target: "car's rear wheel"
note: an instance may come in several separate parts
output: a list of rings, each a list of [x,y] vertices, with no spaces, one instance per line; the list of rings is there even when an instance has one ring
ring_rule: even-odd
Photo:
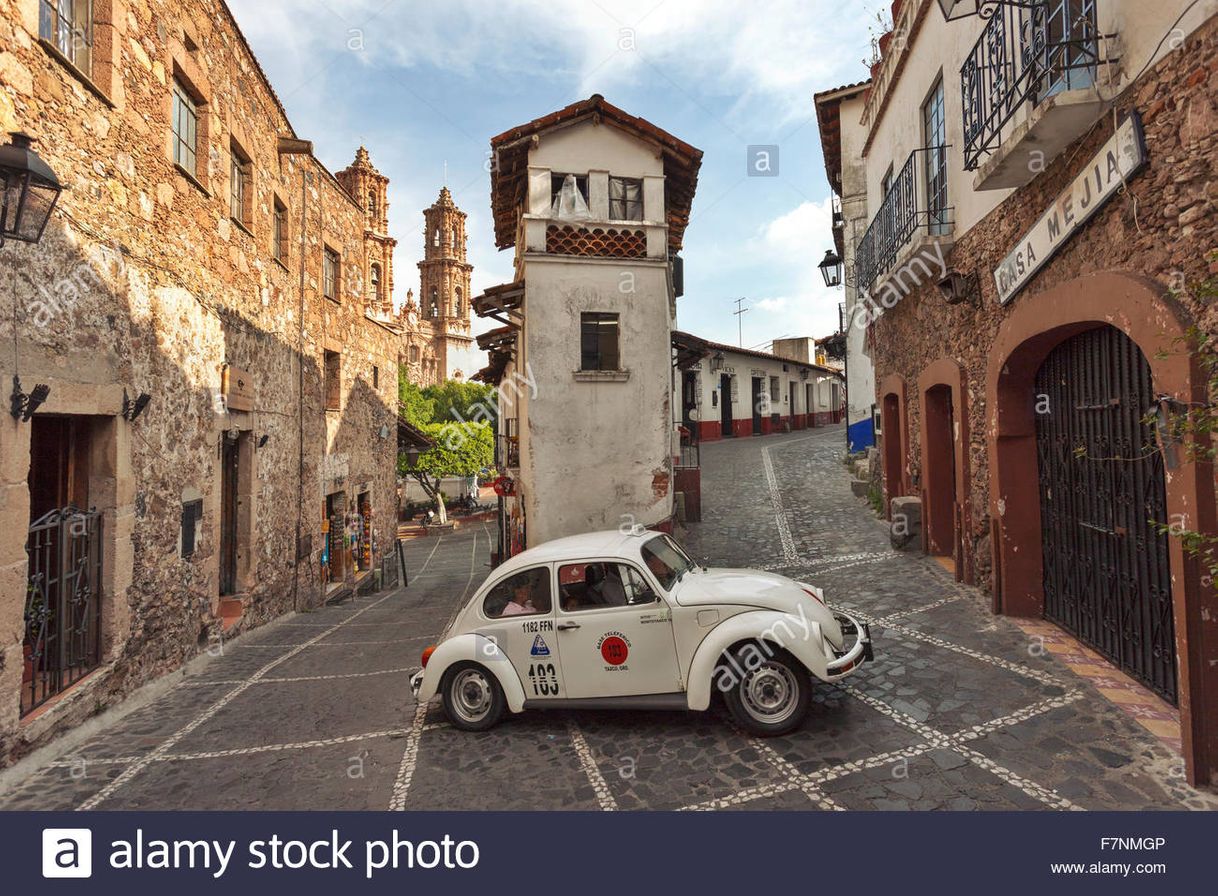
[[[459,729],[469,731],[482,731],[491,728],[500,721],[506,706],[502,689],[494,676],[482,666],[472,662],[461,662],[446,671],[442,686],[442,699],[445,712],[452,725]]]
[[[744,650],[736,658],[733,685],[724,692],[725,701],[735,721],[749,733],[763,737],[783,735],[799,727],[805,719],[811,701],[811,679],[800,662],[784,650],[774,650],[763,662],[757,663],[757,657],[769,651]]]

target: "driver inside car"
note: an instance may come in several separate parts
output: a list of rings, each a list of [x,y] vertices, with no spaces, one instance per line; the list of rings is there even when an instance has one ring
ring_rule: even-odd
[[[504,608],[502,614],[503,616],[535,614],[543,611],[536,608],[533,604],[530,585],[524,581],[519,581],[513,590],[512,596]]]

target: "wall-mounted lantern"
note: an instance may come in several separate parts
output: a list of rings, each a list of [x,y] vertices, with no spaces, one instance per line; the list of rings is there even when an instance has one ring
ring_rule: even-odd
[[[712,372],[719,371],[724,367],[725,357],[722,352],[717,352],[711,357],[710,368]]]
[[[15,421],[28,422],[37,409],[44,403],[49,395],[50,387],[46,384],[37,384],[28,395],[23,390],[18,376],[13,376],[13,389],[10,399],[11,404],[10,412]]]
[[[951,21],[977,15],[987,19],[993,17],[1002,6],[1030,9],[1043,5],[1043,0],[937,0],[946,21]]]
[[[843,261],[833,248],[826,252],[824,259],[818,266],[823,276],[827,287],[834,288],[841,286],[843,273]]]
[[[11,134],[12,142],[0,147],[0,247],[9,239],[35,244],[40,240],[63,188],[54,172],[32,148],[33,139],[24,133],[15,132]]]
[[[129,397],[126,389],[124,389],[122,406],[120,412],[122,417],[129,422],[134,422],[144,411],[151,400],[151,396],[147,393],[141,393],[133,402]]]

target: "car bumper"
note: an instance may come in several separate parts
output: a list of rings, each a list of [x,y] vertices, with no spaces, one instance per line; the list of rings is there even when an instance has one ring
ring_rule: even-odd
[[[418,672],[411,676],[409,681],[412,694],[417,698],[424,678],[425,670],[420,669]]]
[[[854,644],[844,653],[827,665],[827,679],[831,681],[842,678],[853,672],[865,662],[874,660],[874,654],[869,625],[861,622],[846,614],[835,614],[845,639],[849,641],[850,637],[854,637]]]

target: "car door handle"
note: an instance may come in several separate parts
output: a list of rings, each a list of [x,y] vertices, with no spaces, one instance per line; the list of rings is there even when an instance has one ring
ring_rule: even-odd
[[[558,631],[565,631],[579,629],[581,626],[577,623],[572,622],[570,623],[560,623],[556,626]]]

